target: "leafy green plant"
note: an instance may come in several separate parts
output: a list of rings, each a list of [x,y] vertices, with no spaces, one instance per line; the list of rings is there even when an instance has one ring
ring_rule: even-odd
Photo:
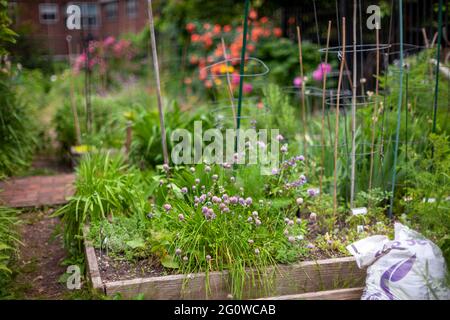
[[[19,237],[17,231],[17,225],[19,221],[17,217],[17,211],[6,207],[0,207],[0,298],[7,292],[3,292],[3,288],[5,288],[10,276],[12,272],[9,268],[9,265],[13,258],[16,252],[16,247],[19,242]]]
[[[142,182],[140,173],[135,169],[125,164],[122,156],[108,153],[95,153],[86,155],[82,160],[77,170],[77,178],[75,183],[76,189],[76,193],[69,203],[57,210],[54,215],[61,217],[65,227],[64,232],[64,239],[67,248],[73,248],[76,250],[81,250],[83,229],[86,223],[99,221],[117,216],[134,214],[139,215],[144,215],[148,208],[147,200],[144,192],[141,188]]]

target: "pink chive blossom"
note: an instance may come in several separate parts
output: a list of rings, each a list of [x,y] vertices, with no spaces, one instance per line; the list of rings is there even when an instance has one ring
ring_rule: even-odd
[[[279,171],[277,168],[273,168],[271,172],[273,176],[274,175],[276,175],[280,172]]]
[[[279,141],[283,141],[284,139],[284,137],[280,134],[278,134],[275,139]]]
[[[314,244],[310,243],[308,243],[307,247],[308,249],[312,249],[315,248]]]
[[[179,214],[178,217],[178,218],[180,221],[184,221],[185,219],[184,215],[183,214]]]
[[[194,184],[192,187],[193,192],[194,191],[196,190],[196,186]]]
[[[230,180],[233,184],[236,180],[236,178],[235,177],[231,177]]]
[[[254,240],[250,239],[248,241],[249,244],[254,244]]]
[[[293,82],[294,86],[298,88],[302,86],[303,81],[301,77],[298,77],[294,78]]]
[[[235,73],[234,75],[233,73],[232,80],[232,84],[234,85],[238,85],[240,82],[240,75]]]
[[[316,221],[317,219],[317,214],[313,212],[311,213],[310,214],[309,219],[312,221]]]
[[[193,174],[195,172],[195,168],[194,167],[190,167],[190,170]]]
[[[266,148],[266,144],[265,143],[261,141],[257,141],[257,144],[260,148],[265,149]]]
[[[258,212],[257,211],[253,211],[252,214],[253,215],[251,216],[258,217]]]
[[[184,188],[181,188],[181,192],[184,194],[185,194],[189,191],[188,190],[186,187],[182,187]]]
[[[177,255],[181,255],[182,251],[180,248],[178,248],[175,250],[175,254]]]
[[[257,247],[254,251],[256,255],[259,255],[260,253],[260,251]]]
[[[229,199],[229,198],[227,194],[223,194],[222,197],[223,200],[225,201]]]
[[[254,220],[253,219],[252,217],[248,217],[247,222],[251,222],[250,223]]]
[[[212,177],[213,180],[217,180],[218,179],[218,175],[216,174],[215,173]]]
[[[318,193],[319,192],[315,189],[308,189],[307,191],[309,195],[309,196],[313,197],[317,195]]]
[[[200,179],[196,178],[195,180],[195,184],[199,184],[200,183]]]
[[[287,225],[288,223],[290,220],[290,219],[286,217],[284,220],[284,221]]]
[[[164,180],[161,179],[159,182],[159,183],[161,187],[164,183]]]
[[[280,149],[281,152],[283,153],[287,153],[288,151],[288,145],[284,144],[286,145],[283,145]]]
[[[169,204],[164,204],[163,208],[168,212],[172,209],[172,206]]]
[[[295,241],[295,237],[291,236],[290,237],[289,235],[288,240],[290,243],[294,243]]]
[[[304,199],[300,197],[301,198],[297,198],[296,201],[297,205],[299,205],[299,206],[303,204],[304,203]]]
[[[205,257],[207,261],[210,261],[212,259],[210,255],[206,255],[206,257]]]
[[[105,46],[109,46],[115,43],[115,38],[111,36],[109,36],[103,40],[103,45]]]
[[[245,202],[247,205],[251,205],[253,202],[252,198],[251,197],[247,197],[249,198],[246,198]]]
[[[294,221],[293,220],[289,220],[288,224],[289,226],[293,226],[294,225]]]
[[[212,202],[215,203],[220,203],[222,201],[219,197],[215,196],[212,197]]]
[[[288,229],[284,230],[284,235],[287,236],[289,235],[289,231],[287,230]]]
[[[302,223],[302,219],[298,218],[297,218],[296,222],[298,223],[296,224],[301,224]]]
[[[162,167],[165,172],[168,172],[169,170],[169,166],[166,164],[164,164],[163,167]]]
[[[202,206],[202,213],[205,214],[208,212],[208,207],[204,206],[203,208]]]
[[[303,155],[299,155],[301,156],[296,156],[295,159],[297,161],[301,161],[302,163],[305,159]]]
[[[205,168],[205,172],[210,172],[211,171],[211,167],[210,166],[206,166]]]
[[[184,262],[186,262],[190,259],[186,256],[184,256],[183,259]]]
[[[260,226],[262,223],[259,219],[255,219],[255,224],[256,226]]]
[[[236,196],[232,196],[231,198],[230,196],[230,203],[233,204],[237,204],[238,202],[238,198]]]

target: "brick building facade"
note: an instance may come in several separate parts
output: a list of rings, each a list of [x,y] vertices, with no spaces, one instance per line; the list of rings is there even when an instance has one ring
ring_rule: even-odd
[[[40,0],[9,1],[10,9],[10,14],[13,20],[13,28],[17,30],[25,28],[30,31],[23,35],[41,43],[49,54],[56,56],[68,54],[68,49],[66,37],[72,35],[73,52],[80,52],[89,34],[95,39],[103,39],[109,36],[117,37],[124,33],[136,33],[140,31],[147,25],[148,17],[147,0],[109,0],[85,1],[81,0],[77,1],[57,0],[50,1]],[[67,16],[66,11],[68,6],[74,4],[81,8],[81,17],[82,25],[81,30],[69,30],[66,25]]]

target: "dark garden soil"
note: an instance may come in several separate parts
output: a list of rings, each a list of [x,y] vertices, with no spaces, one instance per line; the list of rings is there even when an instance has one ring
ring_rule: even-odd
[[[14,279],[13,284],[14,291],[18,298],[29,299],[63,299],[68,292],[64,283],[58,283],[60,276],[65,273],[65,267],[60,265],[66,257],[66,253],[63,247],[60,230],[60,223],[58,218],[50,218],[53,209],[45,209],[43,210],[34,210],[23,213],[20,217],[22,221],[20,228],[21,242],[15,269],[17,273]]]
[[[107,255],[105,251],[101,251],[97,248],[95,251],[102,280],[110,282],[114,281],[135,279],[136,278],[152,277],[165,276],[171,273],[155,261],[147,259],[132,262],[125,259],[125,257],[111,257]]]

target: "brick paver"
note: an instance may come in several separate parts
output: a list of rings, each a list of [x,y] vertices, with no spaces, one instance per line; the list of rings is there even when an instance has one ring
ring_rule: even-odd
[[[0,203],[10,207],[36,207],[48,205],[57,205],[67,203],[68,198],[74,194],[74,188],[75,174],[60,174],[62,175],[48,176],[38,176],[12,179],[5,182],[0,182]]]

